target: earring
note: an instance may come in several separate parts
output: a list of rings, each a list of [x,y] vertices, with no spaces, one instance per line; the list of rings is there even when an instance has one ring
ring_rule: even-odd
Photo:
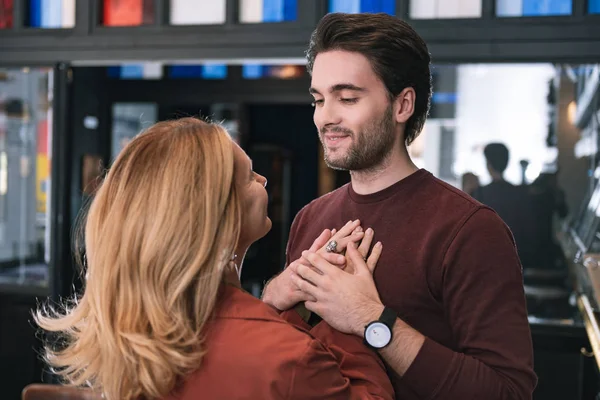
[[[233,265],[235,269],[239,279],[240,277],[241,279],[241,273],[240,269],[238,265],[235,261],[237,258],[238,257],[237,254],[233,254],[230,261]]]

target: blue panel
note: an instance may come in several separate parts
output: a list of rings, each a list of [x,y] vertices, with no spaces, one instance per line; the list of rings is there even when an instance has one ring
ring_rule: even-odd
[[[61,27],[62,11],[62,0],[41,0],[41,8],[42,12],[41,19],[41,26],[45,28],[57,28]]]
[[[107,68],[107,73],[108,77],[113,78],[117,78],[117,79],[121,77],[121,68],[118,66],[111,66]]]
[[[167,68],[167,73],[169,78],[203,78],[203,65],[172,65]]]
[[[359,13],[361,10],[361,0],[329,0],[329,12],[355,13]]]
[[[391,15],[395,15],[395,0],[360,0],[360,12],[374,13],[378,13],[382,12],[387,13]]]
[[[296,21],[297,19],[297,0],[284,0],[284,8],[283,13],[284,21]]]
[[[523,16],[539,16],[562,15],[570,15],[572,11],[572,0],[523,0]]]
[[[523,10],[523,0],[496,0],[496,15],[503,17],[515,17],[522,16]]]
[[[544,11],[546,3],[539,0],[523,0],[523,5],[522,16],[536,16],[545,15]]]
[[[449,104],[453,104],[457,102],[457,93],[445,92],[434,92],[432,95],[432,102],[438,104],[443,104],[441,103]]]
[[[123,79],[143,79],[144,76],[143,65],[139,64],[141,65],[125,65],[121,67],[120,73],[120,77]]]
[[[42,17],[42,4],[41,0],[30,0],[29,19],[29,26],[34,27],[41,27]]]
[[[552,11],[553,11],[555,15],[571,15],[572,13],[572,6],[573,0],[553,0],[551,1],[552,5]]]
[[[600,14],[600,0],[588,0],[588,13],[593,14]]]
[[[243,78],[248,79],[258,79],[264,76],[264,66],[260,64],[244,64],[242,68],[242,72]]]
[[[360,12],[375,13],[379,12],[380,4],[381,2],[378,0],[361,0],[360,3]]]
[[[280,22],[284,20],[283,4],[284,0],[263,0],[263,22]]]
[[[51,0],[41,0],[41,22],[40,26],[46,28],[51,27],[52,7]]]
[[[396,15],[396,1],[394,0],[381,0],[382,6],[380,11],[391,15]]]
[[[167,76],[172,79],[176,79],[180,78],[187,79],[223,79],[227,78],[228,72],[228,67],[224,64],[205,64],[203,65],[172,65],[167,67]]]
[[[226,79],[228,70],[226,64],[207,64],[203,66],[203,73],[202,75],[204,79]]]

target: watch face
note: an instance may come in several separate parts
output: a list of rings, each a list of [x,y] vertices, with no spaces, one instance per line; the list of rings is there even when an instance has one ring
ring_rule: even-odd
[[[389,328],[384,324],[380,322],[375,322],[370,324],[367,328],[365,332],[365,339],[372,347],[377,348],[383,348],[390,342],[391,338],[391,332]]]

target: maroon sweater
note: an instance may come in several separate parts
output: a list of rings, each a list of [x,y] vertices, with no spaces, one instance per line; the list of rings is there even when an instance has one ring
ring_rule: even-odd
[[[312,202],[299,212],[293,223],[289,237],[287,263],[299,258],[325,228],[340,228],[349,220],[359,218],[364,229],[371,227],[375,230],[375,241],[382,241],[384,250],[373,275],[383,303],[396,311],[400,318],[426,337],[424,344],[413,363],[403,377],[390,374],[398,399],[486,399],[530,399],[537,380],[533,367],[533,352],[522,281],[522,270],[511,233],[496,213],[424,170],[420,170],[378,193],[358,196],[349,184]]]

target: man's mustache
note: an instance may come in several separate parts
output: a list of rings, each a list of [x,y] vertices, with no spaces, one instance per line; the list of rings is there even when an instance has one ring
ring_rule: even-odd
[[[351,130],[335,126],[337,127],[324,127],[320,129],[320,131],[321,135],[325,135],[327,133],[340,133],[349,135],[353,135],[353,133]]]

